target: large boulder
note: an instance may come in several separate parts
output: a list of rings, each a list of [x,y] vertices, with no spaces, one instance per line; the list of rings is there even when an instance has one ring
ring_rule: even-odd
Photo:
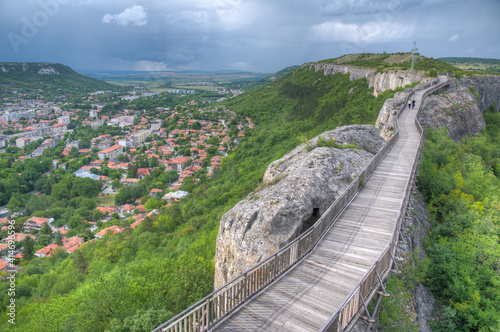
[[[215,288],[220,287],[241,273],[257,264],[290,242],[310,227],[348,186],[373,157],[376,152],[386,144],[374,127],[369,125],[359,126],[352,125],[338,128],[324,133],[301,145],[268,166],[261,188],[238,203],[221,218],[219,231],[216,244],[215,271]]]

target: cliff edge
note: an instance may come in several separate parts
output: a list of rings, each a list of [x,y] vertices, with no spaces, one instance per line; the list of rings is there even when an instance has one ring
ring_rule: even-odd
[[[421,73],[412,72],[401,70],[396,71],[392,70],[379,72],[373,69],[368,69],[354,68],[349,66],[330,64],[317,63],[313,64],[307,64],[316,71],[323,71],[325,75],[332,75],[336,73],[350,74],[350,81],[364,78],[368,81],[369,87],[374,89],[373,93],[375,96],[389,89],[394,90],[397,88],[406,86],[416,82],[420,82],[425,76]]]

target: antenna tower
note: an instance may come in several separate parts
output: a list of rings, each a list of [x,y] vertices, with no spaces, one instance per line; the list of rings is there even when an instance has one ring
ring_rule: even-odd
[[[413,47],[410,51],[412,52],[411,71],[412,73],[414,70],[414,66],[415,52],[419,51],[418,50],[418,48],[416,46],[416,41],[413,42]]]

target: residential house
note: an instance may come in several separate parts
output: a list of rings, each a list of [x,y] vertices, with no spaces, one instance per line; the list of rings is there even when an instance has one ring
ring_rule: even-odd
[[[58,246],[57,244],[53,243],[35,252],[35,256],[40,257],[50,257],[50,255],[54,253]]]
[[[45,224],[54,220],[53,218],[32,217],[24,222],[23,229],[24,232],[29,233],[33,230],[40,230],[43,226]]]
[[[25,145],[30,143],[32,139],[24,137],[19,137],[21,138],[17,138],[15,142],[17,147],[22,149]]]
[[[91,173],[89,170],[84,169],[80,169],[73,173],[76,177],[86,178],[90,178],[94,180],[99,180],[100,178],[100,176],[96,174]]]
[[[59,134],[63,135],[67,130],[67,124],[65,123],[60,123],[52,125],[53,130],[53,134],[55,135]]]
[[[70,238],[65,240],[63,246],[64,249],[66,249],[66,252],[71,253],[75,251],[77,249],[84,243],[84,239],[77,236],[74,236]]]
[[[188,157],[176,157],[171,160],[170,163],[173,169],[177,171],[178,173],[182,173],[182,170],[187,166],[187,162],[188,162],[190,158]]]
[[[56,145],[56,143],[54,139],[47,139],[40,145],[43,147],[47,147],[54,148]]]
[[[94,236],[99,239],[108,234],[117,234],[123,232],[125,229],[114,225],[107,228],[103,229]]]
[[[120,212],[123,213],[131,213],[133,212],[135,208],[134,206],[129,204],[127,204],[123,205],[120,209]]]
[[[156,197],[162,193],[162,191],[163,190],[159,189],[153,188],[155,189],[151,189],[149,192],[150,196],[155,197]]]
[[[57,118],[57,121],[60,125],[60,123],[69,124],[70,122],[70,117],[68,115],[65,115],[61,116]]]
[[[169,200],[175,202],[179,201],[186,197],[189,193],[190,192],[182,191],[178,190],[178,191],[168,193],[165,195],[163,197],[164,200]]]
[[[154,131],[159,131],[161,128],[162,124],[162,120],[160,119],[158,120],[152,121],[151,124],[151,129],[152,133]]]
[[[150,175],[150,170],[147,168],[138,168],[137,173],[137,177],[138,179],[142,179],[149,175]]]
[[[106,158],[107,158],[112,161],[115,161],[117,156],[120,154],[122,154],[123,148],[121,145],[117,144],[118,145],[114,145],[111,147],[106,149],[99,152],[98,153],[99,159],[103,160]]]
[[[122,184],[125,186],[133,186],[137,184],[140,180],[138,179],[133,179],[127,178],[122,181]]]
[[[110,137],[106,137],[97,144],[99,145],[97,145],[100,150],[105,150],[111,147],[113,142],[112,141],[111,137],[108,135]]]
[[[37,148],[31,153],[31,157],[34,158],[38,157],[39,156],[43,155],[43,153],[46,148],[42,146],[41,146]]]

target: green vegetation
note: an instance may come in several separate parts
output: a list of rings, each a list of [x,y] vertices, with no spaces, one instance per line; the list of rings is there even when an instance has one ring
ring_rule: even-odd
[[[44,91],[44,93],[60,95],[67,94],[74,94],[75,91],[80,93],[93,92],[101,90],[118,91],[119,87],[104,82],[81,75],[77,73],[70,68],[61,64],[55,63],[0,63],[0,67],[4,67],[7,71],[0,71],[0,83],[5,88],[9,90],[16,90],[36,92],[40,89]],[[39,71],[49,67],[54,69],[59,74],[39,74]]]
[[[445,129],[427,133],[418,183],[427,203],[433,227],[427,246],[427,252],[430,262],[424,283],[433,293],[441,304],[433,329],[441,331],[494,331],[500,329],[500,245],[498,241],[500,234],[500,198],[498,189],[500,172],[500,114],[486,114],[487,130],[481,134],[456,143],[449,138]]]
[[[478,73],[485,74],[483,73],[494,74],[500,74],[500,59],[477,58],[465,57],[444,57],[438,59],[443,61],[448,62],[459,68],[468,72]]]
[[[336,140],[332,139],[326,139],[323,137],[319,137],[315,145],[308,145],[304,148],[308,151],[310,151],[317,147],[325,147],[341,149],[347,149],[351,148],[356,149],[362,149],[362,147],[357,144],[353,143],[354,144],[340,144],[336,143]]]
[[[115,198],[116,194],[109,194],[107,195],[100,195],[98,196],[99,202],[98,206],[113,206],[115,203]]]
[[[184,200],[169,207],[159,206],[160,215],[146,218],[138,227],[88,243],[69,256],[62,250],[49,258],[19,262],[24,269],[17,277],[16,306],[16,326],[9,325],[7,315],[0,316],[0,327],[22,331],[58,330],[75,331],[123,331],[150,330],[211,292],[213,288],[215,241],[222,215],[259,186],[267,165],[301,143],[301,138],[309,139],[324,131],[333,129],[339,125],[358,123],[373,123],[385,99],[393,95],[394,91],[388,91],[374,98],[365,80],[350,81],[349,76],[339,74],[327,76],[305,67],[291,72],[267,85],[233,99],[219,106],[235,113],[235,121],[245,122],[248,115],[257,126],[247,130],[237,149],[222,160],[221,167],[209,179],[204,169],[194,176],[201,179],[198,184],[185,179],[182,189],[191,192]],[[47,180],[40,184],[56,201],[45,198],[32,203],[40,216],[55,216],[56,222],[70,218],[76,228],[86,227],[82,220],[92,220],[96,216],[87,214],[88,208],[98,204],[97,194],[90,198],[77,196],[86,184],[80,184],[62,170],[54,184]],[[162,175],[166,176],[165,181],[172,180],[166,172],[157,177],[149,176],[133,189],[122,191],[120,199],[127,201],[133,196],[145,194],[149,189],[162,186]],[[0,306],[4,311],[9,300],[7,293],[8,283],[0,283]],[[95,133],[84,127],[74,132],[75,138],[91,138]],[[7,185],[13,187],[19,176],[7,173]],[[128,225],[134,220],[118,220],[114,218],[106,224]],[[84,161],[84,157],[66,165],[70,168]],[[142,202],[149,208],[149,197],[145,196]],[[175,118],[165,120],[168,127]],[[162,103],[154,99],[150,106]]]
[[[411,67],[411,53],[376,54],[368,53],[363,53],[359,54],[355,54],[345,55],[338,58],[320,61],[323,63],[331,63],[341,65],[346,65],[363,68],[377,69],[377,71],[392,70],[409,70]],[[444,61],[438,59],[428,58],[418,55],[415,56],[414,70],[428,72],[430,76],[436,76],[432,73],[442,72],[449,73],[458,71],[458,68]]]

